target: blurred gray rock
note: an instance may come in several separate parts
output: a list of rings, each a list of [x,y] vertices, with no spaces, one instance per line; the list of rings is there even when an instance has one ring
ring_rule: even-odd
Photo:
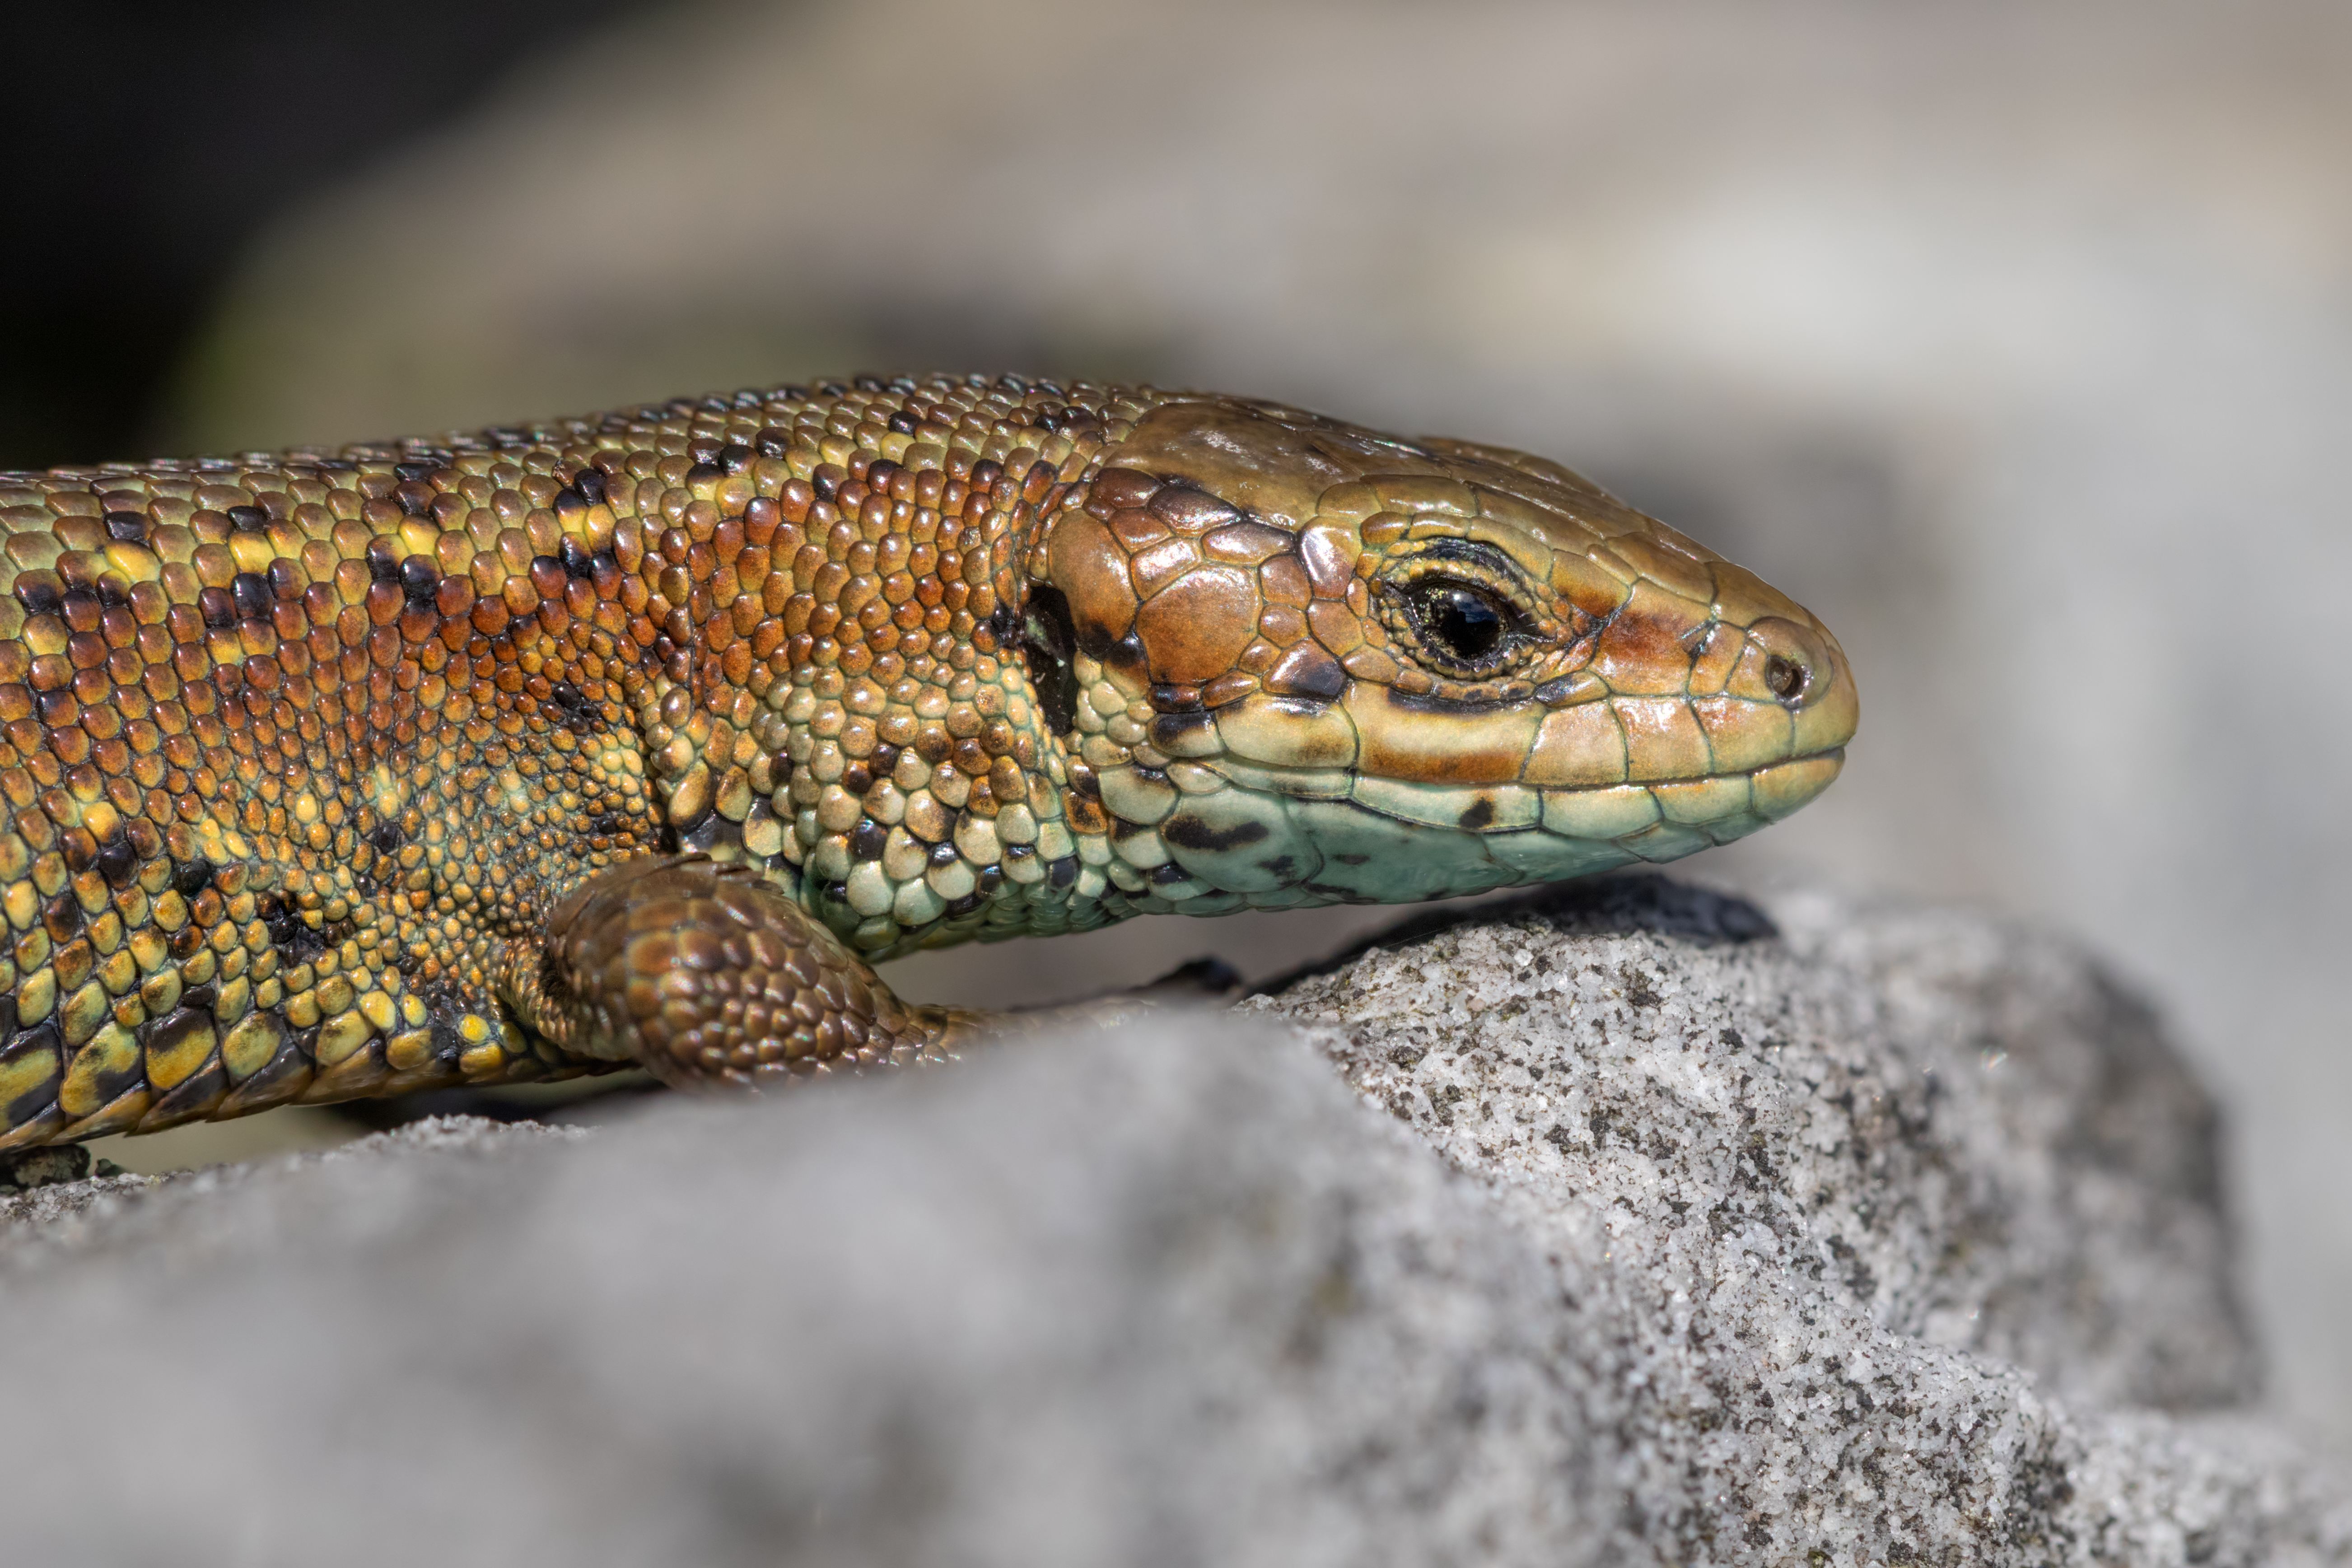
[[[1038,1040],[934,1076],[835,1087],[759,1106],[661,1102],[593,1136],[442,1120],[325,1154],[163,1180],[118,1176],[0,1199],[7,1541],[21,1561],[147,1563],[1289,1564],[1687,1562],[2290,1563],[2352,1560],[2352,1491],[2243,1413],[2253,1363],[2231,1301],[2227,1226],[2213,1193],[2211,1111],[2141,1013],[2071,951],[1976,916],[1791,895],[1759,905],[1640,879],[1504,906],[1475,925],[1405,932],[1233,1018],[1183,1014],[1118,1035]]]

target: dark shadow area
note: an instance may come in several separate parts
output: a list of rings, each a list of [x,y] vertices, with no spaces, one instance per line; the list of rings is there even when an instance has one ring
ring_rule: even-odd
[[[278,214],[406,140],[436,129],[539,55],[564,47],[645,0],[257,0],[198,7],[148,0],[96,0],[86,5],[23,6],[9,18],[10,85],[0,98],[0,145],[12,233],[0,259],[0,469],[139,457],[191,335],[247,243]]]
[[[1550,886],[1465,907],[1455,905],[1415,914],[1357,941],[1337,953],[1268,980],[1251,994],[1276,994],[1296,984],[1343,969],[1371,950],[1405,945],[1459,926],[1499,924],[1520,920],[1537,920],[1556,931],[1591,936],[1647,932],[1701,944],[1738,943],[1779,936],[1778,929],[1762,909],[1742,898],[1642,870],[1606,875]]]

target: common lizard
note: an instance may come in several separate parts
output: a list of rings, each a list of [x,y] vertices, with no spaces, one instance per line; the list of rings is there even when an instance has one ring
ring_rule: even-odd
[[[1816,618],[1760,581],[1553,462],[1467,441],[1395,438],[1262,401],[1005,377],[858,378],[392,444],[61,469],[0,478],[9,594],[0,600],[0,1149],[433,1086],[540,1079],[638,1064],[671,1085],[740,1085],[955,1055],[992,1026],[982,1015],[899,1001],[869,966],[924,946],[1090,929],[1133,915],[1432,899],[1671,858],[1739,837],[1805,804],[1836,776],[1858,712],[1845,656]]]

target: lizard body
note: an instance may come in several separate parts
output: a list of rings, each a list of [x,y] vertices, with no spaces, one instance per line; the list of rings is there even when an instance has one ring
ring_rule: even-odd
[[[1785,816],[1833,779],[1858,712],[1843,652],[1814,617],[1762,583],[1551,462],[1458,441],[1402,441],[1264,402],[1016,379],[866,377],[431,440],[0,476],[0,1149],[436,1085],[520,1081],[641,1063],[672,1084],[740,1083],[952,1055],[982,1021],[896,1000],[867,965],[928,945],[1089,929],[1133,914],[1429,899],[1679,857]]]

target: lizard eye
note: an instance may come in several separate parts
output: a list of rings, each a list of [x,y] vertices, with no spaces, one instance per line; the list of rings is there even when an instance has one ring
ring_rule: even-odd
[[[1520,618],[1513,606],[1485,587],[1450,578],[1428,577],[1412,584],[1406,596],[1407,608],[1427,647],[1437,660],[1467,673],[1483,671],[1496,663],[1512,637]]]

